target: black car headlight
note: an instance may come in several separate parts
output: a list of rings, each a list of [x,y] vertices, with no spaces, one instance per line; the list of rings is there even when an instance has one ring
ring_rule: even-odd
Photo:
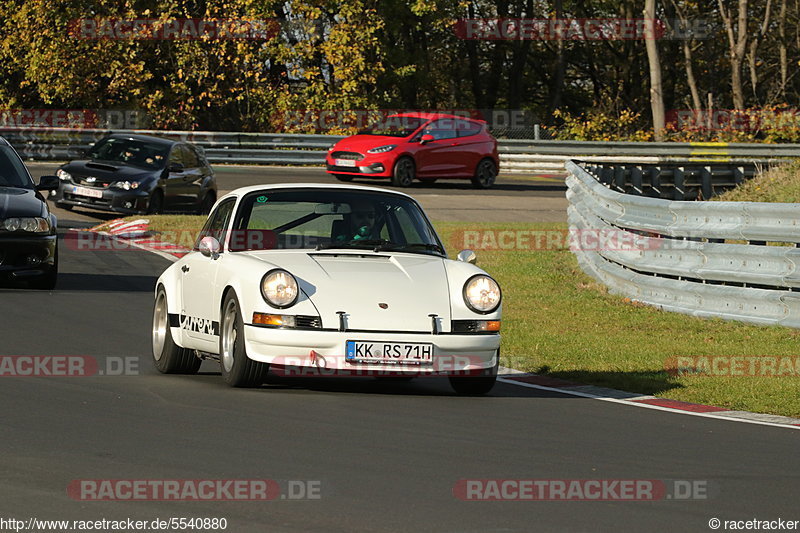
[[[110,187],[125,190],[134,190],[140,187],[140,183],[135,181],[131,182],[132,181],[117,181],[110,184]]]
[[[51,229],[51,225],[49,220],[41,217],[16,217],[3,220],[0,224],[0,228],[10,232],[43,233],[50,233]]]
[[[56,176],[61,180],[64,181],[68,181],[72,179],[72,178],[71,174],[62,169],[58,169],[56,172]]]
[[[463,289],[463,297],[466,304],[471,310],[481,314],[487,314],[496,310],[500,304],[501,300],[501,291],[497,282],[488,276],[484,275],[475,275],[467,280]]]
[[[262,295],[266,302],[273,307],[278,308],[286,308],[292,306],[297,300],[299,293],[299,288],[296,279],[287,271],[280,269],[275,269],[266,273],[261,282],[261,289]]]

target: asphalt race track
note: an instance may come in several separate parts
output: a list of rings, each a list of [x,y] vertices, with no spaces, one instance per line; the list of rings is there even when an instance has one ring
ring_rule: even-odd
[[[795,430],[666,413],[501,384],[486,398],[456,398],[445,380],[420,379],[407,383],[388,383],[369,378],[301,380],[274,377],[258,390],[232,390],[223,384],[215,362],[203,362],[199,376],[160,376],[150,362],[150,325],[154,282],[169,261],[144,251],[78,251],[62,245],[60,282],[53,293],[8,286],[0,289],[3,317],[0,321],[0,356],[90,356],[104,370],[126,361],[129,375],[98,375],[87,377],[4,377],[0,383],[0,420],[3,425],[0,491],[5,517],[78,520],[192,517],[226,518],[229,532],[300,531],[420,531],[443,532],[614,531],[709,531],[708,519],[800,519],[794,499],[800,476]],[[452,491],[461,479],[618,480],[698,481],[707,488],[706,499],[609,502],[585,501],[460,501]],[[154,501],[78,501],[66,493],[71,481],[87,479],[177,480],[182,479],[272,479],[284,488],[291,482],[310,481],[319,486],[319,498],[301,500],[184,502]],[[521,192],[534,202],[538,193]],[[62,226],[74,225],[62,216]]]

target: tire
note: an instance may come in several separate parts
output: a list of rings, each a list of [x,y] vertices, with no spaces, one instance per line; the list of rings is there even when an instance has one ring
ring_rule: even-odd
[[[235,294],[231,291],[226,296],[223,303],[220,324],[220,367],[223,379],[231,387],[255,387],[262,384],[269,369],[269,364],[255,361],[247,356],[244,342],[244,328],[238,300]]]
[[[155,189],[151,194],[146,212],[146,214],[160,214],[163,212],[164,204],[164,196],[163,192],[159,189]]]
[[[52,290],[56,287],[58,272],[58,248],[56,245],[55,251],[54,264],[46,273],[34,279],[29,281],[29,287],[39,290]]]
[[[214,195],[211,193],[207,193],[203,198],[198,209],[198,215],[209,215],[213,207],[216,200]]]
[[[409,187],[414,179],[415,177],[415,165],[413,160],[409,157],[401,157],[395,164],[391,181],[392,185],[399,187]]]
[[[353,180],[354,176],[345,174],[334,174],[335,178],[340,181],[345,182],[349,182]]]
[[[476,168],[474,176],[471,180],[474,187],[480,189],[488,189],[494,185],[497,175],[497,168],[494,162],[490,159],[484,159],[479,162]]]
[[[163,287],[159,287],[154,306],[152,328],[152,354],[155,367],[162,373],[169,374],[196,374],[202,362],[195,354],[193,350],[182,348],[175,343],[171,335],[166,294]]]
[[[70,211],[75,207],[69,204],[68,204],[56,202],[56,207],[63,210]]]
[[[451,386],[458,395],[469,396],[485,395],[492,390],[496,382],[499,365],[499,351],[498,349],[496,364],[491,368],[486,370],[479,376],[457,377],[450,377],[449,379]]]

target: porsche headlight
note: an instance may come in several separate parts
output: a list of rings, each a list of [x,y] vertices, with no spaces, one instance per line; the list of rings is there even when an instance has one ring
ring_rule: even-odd
[[[497,309],[501,301],[501,291],[499,285],[491,278],[485,275],[477,275],[472,277],[465,283],[463,291],[464,301],[469,308],[477,313],[486,314],[490,313]]]
[[[392,150],[397,146],[395,145],[386,145],[382,146],[367,150],[368,153],[372,154],[383,153],[388,152]]]
[[[299,292],[297,281],[289,272],[280,269],[276,269],[267,273],[263,278],[261,284],[261,289],[262,295],[267,303],[276,308],[288,308],[296,302]]]
[[[31,233],[50,233],[51,227],[49,220],[39,217],[21,217],[19,218],[9,218],[2,221],[2,228],[10,232],[21,231]]]

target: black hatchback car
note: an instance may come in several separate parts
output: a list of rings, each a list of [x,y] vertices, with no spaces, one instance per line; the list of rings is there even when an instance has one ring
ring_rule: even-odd
[[[37,187],[14,148],[4,138],[0,137],[0,276],[5,280],[16,280],[27,281],[31,287],[43,289],[53,289],[56,285],[58,266],[58,254],[56,228],[56,218],[49,210],[45,199],[40,191],[51,191],[58,188],[58,178],[54,176],[43,176]]]
[[[147,135],[113,134],[97,142],[87,153],[88,159],[72,161],[59,168],[56,174],[60,180],[60,188],[49,197],[60,208],[84,207],[127,214],[149,213],[156,214],[165,211],[189,211],[207,215],[216,201],[217,187],[214,174],[203,152],[192,144]]]

